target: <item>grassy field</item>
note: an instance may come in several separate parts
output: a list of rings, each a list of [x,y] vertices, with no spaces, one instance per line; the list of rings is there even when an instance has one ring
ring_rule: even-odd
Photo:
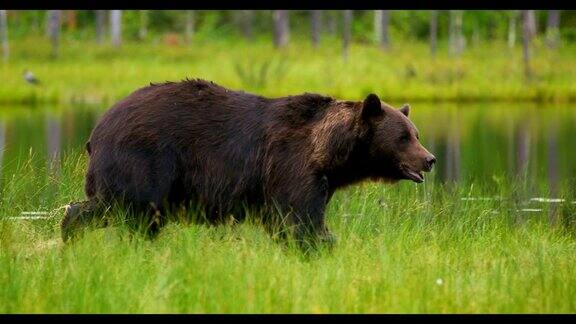
[[[136,313],[177,312],[290,313],[350,313],[520,313],[572,313],[576,311],[576,251],[574,194],[566,189],[561,194],[569,200],[553,211],[553,204],[539,204],[546,212],[536,215],[519,211],[526,199],[522,194],[522,188],[505,183],[499,186],[444,186],[426,182],[421,185],[406,182],[395,186],[367,183],[337,193],[328,208],[328,223],[340,241],[332,253],[325,252],[315,257],[305,258],[297,251],[274,242],[255,221],[232,226],[209,227],[204,225],[173,223],[167,226],[155,242],[131,235],[124,225],[88,232],[84,238],[65,247],[59,237],[58,224],[62,216],[61,206],[83,197],[82,189],[86,158],[75,154],[65,156],[63,168],[50,176],[30,163],[20,163],[13,175],[5,175],[0,206],[0,313]],[[43,220],[14,220],[22,211],[48,210],[50,218]],[[460,199],[461,197],[500,197],[495,200],[476,201]],[[555,215],[556,222],[551,225],[549,215]]]
[[[576,71],[573,54],[576,48],[570,43],[553,52],[540,44],[534,45],[532,65],[534,77],[529,83],[524,79],[521,46],[510,49],[504,43],[470,46],[461,57],[449,57],[445,45],[441,46],[436,58],[430,57],[428,44],[412,42],[397,43],[386,53],[371,45],[353,43],[347,62],[343,59],[340,41],[328,39],[316,50],[306,41],[295,41],[285,50],[274,50],[270,39],[248,43],[238,40],[223,40],[199,41],[191,45],[169,45],[160,40],[147,44],[128,43],[118,50],[109,46],[66,39],[61,43],[59,59],[51,59],[49,43],[43,38],[14,41],[11,45],[11,61],[0,65],[0,103],[31,103],[96,102],[117,100],[137,88],[149,83],[200,77],[214,81],[228,87],[274,96],[313,92],[321,93],[341,98],[358,99],[371,92],[376,92],[388,101],[461,101],[490,100],[552,102],[576,101],[576,83],[572,82]],[[23,69],[31,69],[44,84],[39,87],[31,87],[22,80]]]
[[[282,52],[273,49],[270,41],[200,41],[188,46],[171,46],[160,41],[143,46],[128,42],[119,50],[64,38],[59,59],[51,59],[49,44],[43,38],[12,41],[10,62],[0,64],[0,116],[4,151],[0,179],[0,313],[295,313],[576,313],[576,201],[571,150],[565,150],[574,134],[572,109],[564,103],[576,101],[574,44],[552,52],[536,44],[532,65],[536,77],[529,82],[524,81],[521,48],[508,49],[504,43],[469,47],[460,58],[449,57],[443,44],[436,58],[431,58],[426,43],[397,43],[387,54],[372,46],[353,44],[347,63],[342,59],[340,41],[328,40],[318,49],[296,41]],[[153,242],[131,234],[124,224],[89,232],[74,244],[63,246],[58,227],[66,204],[82,199],[87,157],[80,153],[94,119],[112,102],[149,83],[188,78],[206,78],[228,87],[274,97],[311,91],[356,100],[373,91],[392,104],[421,102],[425,109],[415,105],[413,115],[425,141],[433,135],[439,155],[454,144],[447,139],[456,138],[467,151],[462,158],[462,177],[468,180],[453,184],[403,182],[394,186],[367,182],[336,193],[327,210],[328,225],[339,240],[334,250],[307,258],[296,250],[273,241],[255,219],[242,224],[214,227],[189,223],[170,223]],[[520,179],[507,177],[523,151],[518,143],[530,143],[529,164],[523,177],[533,177],[530,188]],[[559,182],[555,196],[566,200],[558,204],[528,201],[536,195],[549,197],[547,171],[557,164]],[[444,101],[513,101],[515,109],[503,103],[489,111],[474,105],[465,105],[469,114],[457,119],[457,107]],[[62,145],[62,164],[48,171],[47,159],[51,128]],[[43,83],[36,88],[22,80],[22,70],[30,68]],[[46,219],[27,220],[11,218],[33,211],[49,212]],[[81,114],[72,103],[86,102],[95,115]],[[544,116],[539,102],[555,102]],[[435,178],[443,165],[429,175]],[[538,213],[528,211],[533,208],[543,209]]]

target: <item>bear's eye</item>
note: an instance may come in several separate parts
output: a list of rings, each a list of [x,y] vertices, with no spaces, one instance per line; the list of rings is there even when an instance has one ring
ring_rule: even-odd
[[[410,140],[410,134],[406,133],[402,135],[399,140],[401,141],[399,142],[409,142]]]

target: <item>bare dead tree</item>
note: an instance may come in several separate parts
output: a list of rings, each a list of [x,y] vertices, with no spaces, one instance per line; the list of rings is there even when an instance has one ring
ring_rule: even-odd
[[[240,11],[240,15],[241,27],[242,33],[246,39],[251,40],[253,39],[253,31],[254,11],[252,10],[242,10]]]
[[[0,37],[2,45],[3,58],[4,62],[7,62],[9,58],[9,43],[8,34],[7,27],[8,29],[7,20],[7,14],[6,10],[0,10]]]
[[[382,14],[383,10],[374,10],[374,38],[375,43],[379,43],[381,39],[382,31],[382,26],[381,22],[382,18]]]
[[[549,48],[557,48],[560,38],[559,30],[560,20],[560,10],[549,10],[548,13],[547,25],[546,34],[546,43]]]
[[[432,56],[436,56],[437,46],[438,24],[438,12],[437,10],[433,10],[431,11],[430,20],[430,52]]]
[[[47,17],[47,28],[48,34],[52,47],[52,51],[51,53],[52,57],[57,57],[59,50],[59,42],[61,23],[61,10],[49,10]]]
[[[149,14],[149,10],[140,10],[140,22],[138,34],[138,39],[142,40],[146,39],[148,32]]]
[[[530,66],[530,44],[533,33],[533,24],[531,21],[531,16],[532,20],[534,15],[533,10],[522,10],[523,28],[523,51],[524,69],[524,73],[527,80],[529,80],[532,74]]]
[[[321,28],[322,20],[322,11],[320,10],[311,10],[311,31],[312,43],[314,47],[317,47],[320,41]]]
[[[381,32],[379,41],[381,49],[386,50],[389,48],[389,36],[388,29],[390,17],[390,10],[381,10],[381,15],[379,25],[380,23],[380,28]]]
[[[106,10],[95,10],[96,24],[96,39],[97,43],[101,44],[102,43],[104,39],[104,34]]]
[[[186,42],[191,43],[194,33],[194,28],[195,14],[194,10],[188,10],[186,11],[185,24],[185,36]]]
[[[350,40],[351,36],[351,26],[353,17],[353,13],[352,10],[344,10],[343,15],[343,53],[344,61],[347,61],[348,57],[348,53]]]
[[[274,43],[276,48],[281,48],[287,45],[289,41],[289,16],[287,10],[273,10],[274,32]]]
[[[327,26],[327,30],[329,34],[334,35],[337,33],[337,26],[338,24],[337,17],[336,13],[332,10],[331,10],[326,11],[326,12],[328,19]]]
[[[122,28],[121,24],[122,16],[122,10],[111,10],[110,12],[111,36],[113,46],[117,47],[121,46],[122,39],[121,36],[121,32]]]
[[[516,41],[516,34],[517,22],[516,22],[518,15],[518,11],[516,10],[512,10],[509,14],[508,29],[508,47],[510,48],[514,47],[514,45]]]
[[[465,40],[462,32],[463,14],[463,10],[450,10],[450,24],[449,41],[450,47],[449,53],[452,55],[457,55],[457,56],[461,54],[464,48],[464,44]]]

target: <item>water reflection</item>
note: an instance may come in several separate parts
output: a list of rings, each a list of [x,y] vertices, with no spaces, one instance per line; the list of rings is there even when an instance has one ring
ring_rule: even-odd
[[[524,188],[527,194],[534,194],[544,186],[550,195],[560,195],[559,188],[565,183],[574,183],[576,168],[574,163],[570,163],[576,156],[575,146],[572,140],[576,134],[576,111],[570,107],[546,107],[524,104],[463,104],[459,106],[434,107],[423,105],[414,105],[412,118],[422,134],[424,145],[437,156],[438,160],[432,181],[444,183],[482,183],[498,178],[510,180]]]
[[[561,194],[560,189],[563,183],[575,184],[576,163],[571,163],[576,157],[576,149],[572,140],[576,135],[574,124],[576,120],[576,111],[570,107],[546,107],[524,104],[473,104],[449,105],[414,103],[411,117],[419,129],[423,144],[439,159],[428,181],[443,183],[482,183],[498,178],[516,179],[523,187],[525,196],[540,194],[554,197]],[[84,145],[96,121],[103,112],[103,107],[72,106],[67,108],[35,107],[1,108],[0,117],[0,172],[29,158],[29,151],[33,152],[34,166],[46,166],[46,172],[58,173],[64,157],[71,153],[84,154]],[[543,182],[547,193],[539,190]]]
[[[46,135],[48,154],[47,162],[48,166],[48,170],[52,173],[57,173],[59,169],[60,165],[61,136],[61,126],[60,119],[56,117],[51,115],[46,115]]]

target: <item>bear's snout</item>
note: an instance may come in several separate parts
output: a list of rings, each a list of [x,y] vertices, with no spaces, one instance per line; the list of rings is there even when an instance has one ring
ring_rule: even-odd
[[[424,164],[426,173],[427,172],[431,171],[436,161],[436,157],[433,155],[431,154],[426,157],[425,156]]]

